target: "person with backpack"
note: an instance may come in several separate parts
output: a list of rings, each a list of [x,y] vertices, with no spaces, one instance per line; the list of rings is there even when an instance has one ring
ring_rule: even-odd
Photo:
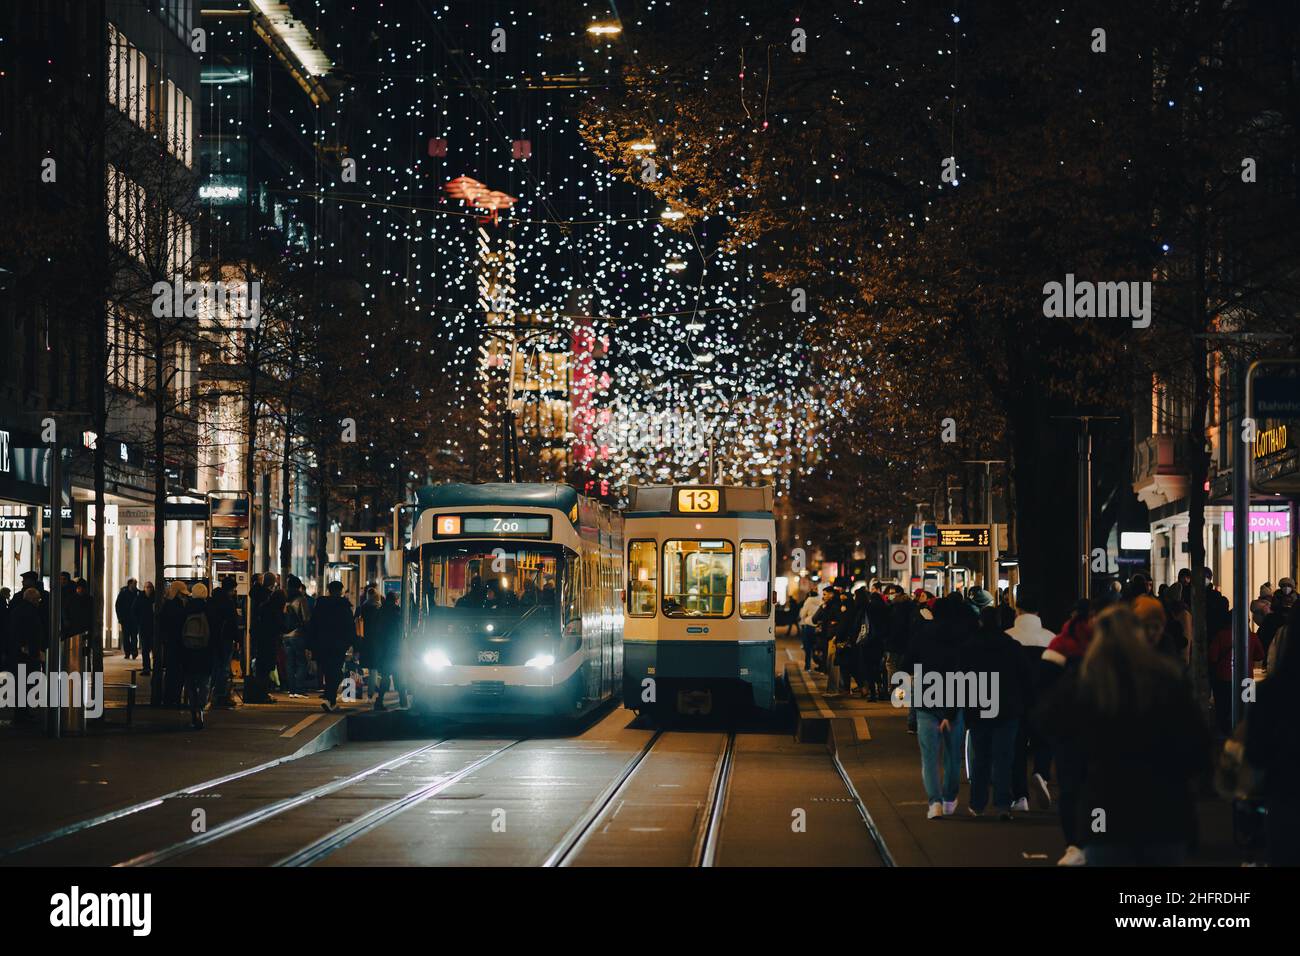
[[[211,623],[208,611],[208,590],[204,584],[198,582],[191,591],[181,629],[180,657],[181,669],[193,727],[197,730],[204,729],[204,712],[206,708],[211,677],[213,647]]]

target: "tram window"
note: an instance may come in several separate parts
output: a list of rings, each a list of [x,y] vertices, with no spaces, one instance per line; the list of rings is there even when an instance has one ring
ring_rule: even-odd
[[[740,613],[742,617],[767,617],[771,611],[771,545],[765,541],[741,541],[741,574],[739,588]]]
[[[706,617],[719,618],[731,616],[734,591],[734,549],[731,542],[720,540],[671,540],[664,543],[663,552],[664,580],[663,612],[666,616],[676,618]]]
[[[629,543],[629,581],[630,591],[629,614],[635,617],[654,617],[658,586],[656,541],[652,540],[637,540]]]
[[[436,608],[503,609],[515,608],[524,609],[536,605],[554,605],[558,562],[554,554],[534,549],[505,549],[479,550],[439,544],[424,545],[422,553],[423,570],[420,603],[426,613]]]

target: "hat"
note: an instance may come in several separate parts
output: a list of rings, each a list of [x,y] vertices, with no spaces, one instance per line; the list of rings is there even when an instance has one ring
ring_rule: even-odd
[[[1052,631],[1041,626],[1041,619],[1038,615],[1030,613],[1019,613],[1016,618],[1013,627],[1005,629],[1005,633],[1022,645],[1028,647],[1047,647],[1055,636]]]
[[[1295,584],[1292,578],[1288,577],[1284,577],[1279,580],[1278,585],[1279,588],[1290,588],[1294,589]]]
[[[1166,614],[1162,604],[1159,600],[1148,595],[1141,595],[1134,600],[1132,605],[1135,616],[1144,624],[1155,624],[1163,629],[1166,619]]]
[[[993,602],[992,596],[986,589],[976,587],[970,591],[969,598],[972,604],[981,609],[991,606]]]
[[[198,599],[206,599],[209,595],[207,587],[202,583],[196,583],[190,592],[191,597]]]

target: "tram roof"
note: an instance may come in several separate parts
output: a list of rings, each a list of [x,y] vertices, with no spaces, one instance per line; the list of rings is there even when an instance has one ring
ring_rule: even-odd
[[[421,508],[482,507],[530,507],[555,509],[568,514],[577,503],[579,496],[571,486],[555,483],[449,483],[422,487],[417,493],[417,502]]]

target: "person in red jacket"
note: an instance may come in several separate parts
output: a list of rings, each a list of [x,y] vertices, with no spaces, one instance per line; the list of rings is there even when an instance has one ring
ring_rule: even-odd
[[[1214,701],[1216,725],[1220,733],[1226,737],[1232,735],[1232,695],[1234,691],[1232,683],[1232,619],[1226,600],[1207,607],[1207,630],[1211,636],[1208,651],[1208,663],[1211,669],[1211,683]],[[1252,672],[1255,665],[1264,659],[1264,648],[1256,633],[1250,631],[1248,647],[1249,661],[1248,669]]]

